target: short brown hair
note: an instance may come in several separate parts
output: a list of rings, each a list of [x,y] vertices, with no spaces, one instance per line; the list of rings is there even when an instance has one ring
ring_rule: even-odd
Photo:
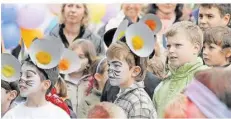
[[[231,29],[230,29],[227,27],[218,26],[216,27],[209,28],[204,31],[204,43],[211,44],[212,44],[212,43],[217,45],[223,48],[227,48],[227,47],[231,48]]]
[[[142,69],[141,70],[140,74],[136,77],[136,81],[138,81],[143,80],[146,74],[147,68],[147,62],[148,58],[142,58],[138,56],[137,56],[134,54],[132,52],[129,48],[125,43],[121,41],[117,41],[117,42],[110,45],[106,53],[106,55],[107,57],[112,59],[115,58],[121,60],[123,60],[124,59],[128,64],[130,68],[134,66],[138,66]]]
[[[189,37],[190,42],[194,43],[192,44],[198,44],[200,46],[200,50],[203,46],[203,34],[202,30],[198,26],[191,22],[187,21],[180,21],[182,22],[178,22],[174,24],[170,27],[166,33],[166,37],[169,38],[167,37],[172,37],[179,33],[182,34],[184,33],[185,34]]]
[[[227,14],[231,14],[231,4],[200,4],[200,7],[208,8],[211,9],[213,7],[217,8],[219,10],[220,14],[221,17],[225,16]]]

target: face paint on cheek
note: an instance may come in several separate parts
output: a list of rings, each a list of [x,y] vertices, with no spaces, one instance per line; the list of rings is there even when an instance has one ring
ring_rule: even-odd
[[[118,86],[126,81],[126,79],[122,77],[125,75],[126,75],[124,71],[123,73],[123,66],[121,62],[115,61],[117,62],[112,63],[113,68],[111,67],[109,67],[109,78],[110,84],[114,86]]]
[[[20,83],[19,86],[20,90],[20,94],[22,97],[26,97],[31,94],[34,93],[38,92],[39,90],[40,85],[41,83],[40,79],[38,80],[28,80],[23,82],[25,83]]]

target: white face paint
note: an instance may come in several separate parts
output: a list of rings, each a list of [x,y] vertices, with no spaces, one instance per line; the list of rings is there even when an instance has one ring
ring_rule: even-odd
[[[20,94],[22,97],[26,97],[33,94],[38,92],[41,88],[40,89],[41,84],[41,80],[39,75],[35,67],[32,66],[27,64],[23,64],[22,69],[22,75],[19,81],[19,84]]]
[[[109,70],[108,74],[110,83],[112,86],[119,86],[124,83],[129,79],[129,68],[128,64],[124,61],[117,60],[113,59],[114,60],[109,60]]]

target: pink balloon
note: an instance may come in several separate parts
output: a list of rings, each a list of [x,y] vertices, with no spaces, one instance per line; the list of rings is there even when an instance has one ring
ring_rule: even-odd
[[[57,15],[61,13],[61,8],[62,4],[50,4],[48,5],[47,5],[51,13],[54,13],[52,14]]]
[[[42,24],[45,19],[45,17],[47,13],[45,5],[30,4],[26,4],[28,5],[22,6],[23,7],[19,8],[18,13],[18,17],[17,21],[18,25],[22,28],[29,29],[34,29],[38,27]]]

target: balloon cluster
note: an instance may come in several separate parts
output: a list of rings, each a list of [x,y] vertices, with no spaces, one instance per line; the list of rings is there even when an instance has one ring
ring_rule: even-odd
[[[47,28],[42,29],[40,28],[43,23],[47,20],[47,16],[49,12],[48,9],[54,16],[59,12],[58,10],[58,6],[51,5],[47,5],[39,4],[40,5],[34,4],[25,4],[21,5],[11,4],[1,4],[1,25],[2,37],[1,35],[4,45],[4,49],[8,50],[12,50],[13,49],[19,45],[21,40],[23,40],[27,48],[30,47],[31,42],[36,38],[42,38],[44,34],[44,32],[49,32],[58,22],[57,17],[53,18],[49,21],[49,25],[45,27]]]

